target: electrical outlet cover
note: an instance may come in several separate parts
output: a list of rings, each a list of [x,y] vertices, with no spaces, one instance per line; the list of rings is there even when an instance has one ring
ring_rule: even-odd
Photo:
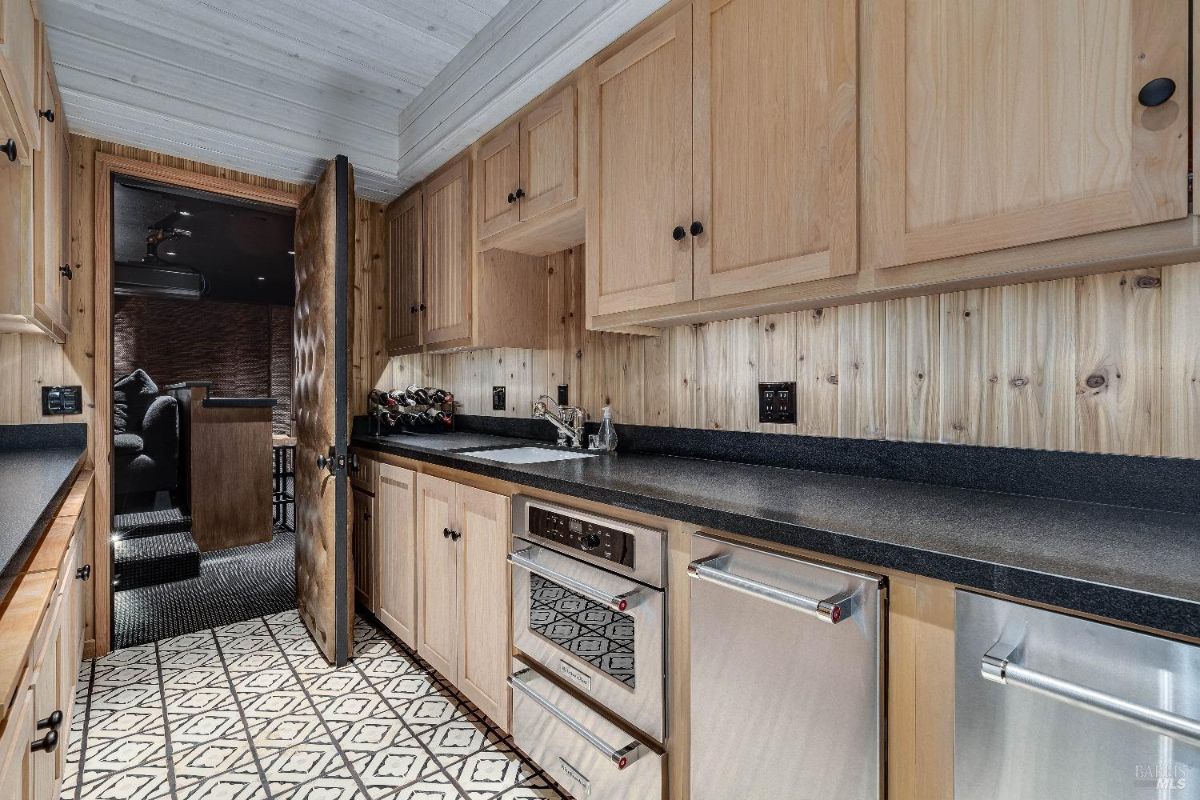
[[[492,393],[492,410],[506,410],[506,386],[493,386]]]
[[[759,407],[759,421],[763,423],[786,424],[796,424],[796,382],[778,382],[776,383],[758,383]]]

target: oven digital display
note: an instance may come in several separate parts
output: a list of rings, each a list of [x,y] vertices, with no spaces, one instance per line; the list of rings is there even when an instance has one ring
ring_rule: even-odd
[[[528,509],[528,527],[529,533],[630,569],[635,569],[635,555],[634,536],[629,532],[583,520],[563,513],[531,505]]]

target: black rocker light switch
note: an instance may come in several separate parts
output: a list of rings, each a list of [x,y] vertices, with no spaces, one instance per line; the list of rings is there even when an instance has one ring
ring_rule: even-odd
[[[83,413],[82,402],[82,386],[43,386],[41,391],[43,415],[71,415]]]
[[[492,410],[504,410],[506,407],[506,386],[493,386],[492,393]]]
[[[759,383],[759,421],[765,423],[796,424],[796,382],[782,382],[780,383]]]

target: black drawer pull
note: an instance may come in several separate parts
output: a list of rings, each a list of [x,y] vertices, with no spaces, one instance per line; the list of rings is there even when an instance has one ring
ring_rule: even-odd
[[[43,110],[39,110],[37,114],[39,118],[44,118],[50,123],[54,123],[55,119],[55,115],[53,109],[47,109]]]
[[[53,731],[58,729],[61,725],[63,720],[63,715],[61,710],[54,710],[47,718],[40,720],[36,723],[36,729],[41,730],[48,729]]]
[[[76,578],[85,582],[90,579],[92,572],[92,566],[89,564],[85,564],[76,571]]]
[[[15,140],[10,138],[3,146],[0,146],[0,152],[7,156],[7,157],[10,162],[16,161],[17,157],[17,148]]]
[[[52,753],[57,749],[59,736],[56,730],[49,730],[42,739],[33,741],[30,746],[30,752],[43,752]]]

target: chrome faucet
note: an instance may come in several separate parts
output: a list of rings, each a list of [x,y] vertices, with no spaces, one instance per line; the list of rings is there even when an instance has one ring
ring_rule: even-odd
[[[545,419],[555,426],[558,431],[558,445],[582,448],[584,440],[584,427],[587,417],[587,413],[584,409],[573,406],[561,406],[548,395],[541,395],[532,407],[532,417],[538,419]]]

